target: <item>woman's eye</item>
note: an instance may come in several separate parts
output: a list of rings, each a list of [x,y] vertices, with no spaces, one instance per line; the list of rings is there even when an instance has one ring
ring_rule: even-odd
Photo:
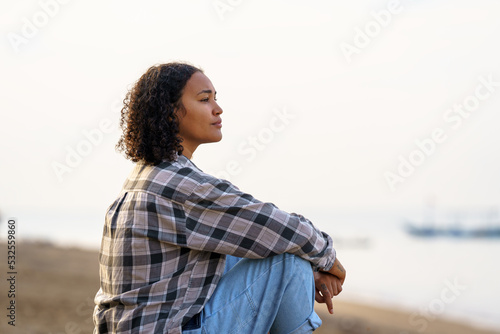
[[[199,101],[203,102],[209,102],[210,98],[208,97],[206,98],[204,98]],[[214,97],[214,101],[217,101],[217,98]]]

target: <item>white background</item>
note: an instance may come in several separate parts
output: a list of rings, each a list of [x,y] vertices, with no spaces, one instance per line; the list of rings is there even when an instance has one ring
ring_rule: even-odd
[[[500,203],[500,161],[498,157],[500,86],[455,129],[443,119],[446,111],[473,94],[482,77],[500,81],[498,36],[500,3],[493,1],[358,1],[340,4],[329,1],[152,1],[139,3],[130,1],[68,1],[64,4],[48,1],[3,1],[1,7],[2,36],[1,93],[2,128],[0,132],[1,168],[0,209],[8,214],[20,216],[27,210],[67,212],[102,212],[117,193],[132,165],[113,150],[119,135],[118,120],[121,98],[145,70],[153,64],[175,60],[184,60],[203,68],[218,90],[219,101],[224,110],[223,142],[199,147],[193,159],[201,169],[215,173],[226,170],[228,161],[237,161],[240,168],[230,179],[244,190],[293,211],[311,211],[318,208],[377,208],[386,210],[421,207],[430,199],[443,208],[496,209]],[[384,175],[387,171],[397,174],[401,156],[406,159],[418,148],[414,141],[429,139],[434,128],[442,128],[446,137],[403,182],[396,182],[392,190]],[[65,165],[70,149],[77,150],[87,139],[83,133],[98,129],[102,120],[111,124],[113,130],[96,139],[76,166],[58,177],[53,165]],[[270,124],[274,109],[286,110],[295,117],[271,139],[260,132]],[[237,151],[240,145],[249,145],[249,137],[258,137],[260,133],[266,145],[252,158]],[[348,43],[359,52],[346,56],[340,47]],[[373,12],[382,16],[385,27],[376,21]],[[358,33],[369,29],[368,43]],[[389,8],[397,8],[397,13],[384,16],[381,12],[390,13]]]

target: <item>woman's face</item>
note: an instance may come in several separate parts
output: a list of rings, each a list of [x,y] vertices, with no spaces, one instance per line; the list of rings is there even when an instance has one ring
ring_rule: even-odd
[[[210,80],[202,72],[195,72],[187,82],[181,97],[181,103],[185,110],[179,110],[179,134],[183,141],[181,144],[184,149],[184,155],[190,158],[197,146],[204,143],[219,142],[222,138],[221,126],[222,127],[220,114],[223,112],[216,101],[216,92]]]

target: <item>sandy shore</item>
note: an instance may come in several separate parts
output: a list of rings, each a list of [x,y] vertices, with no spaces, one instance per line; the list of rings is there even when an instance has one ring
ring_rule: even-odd
[[[60,248],[44,243],[22,242],[17,244],[15,285],[16,295],[15,327],[8,324],[7,309],[12,298],[8,298],[9,286],[6,261],[2,266],[4,277],[0,286],[2,316],[0,324],[0,333],[62,334],[92,333],[93,327],[91,316],[93,308],[93,297],[98,289],[97,252],[68,248]],[[323,321],[323,325],[315,333],[324,334],[329,333],[333,334],[354,333],[407,334],[414,333],[441,334],[445,333],[462,334],[479,333],[477,334],[499,333],[477,329],[448,321],[438,319],[428,323],[428,327],[423,332],[421,327],[410,326],[408,313],[345,302],[335,301],[335,315],[331,316],[324,311],[324,305],[317,305],[317,310]],[[6,245],[1,244],[0,257],[6,260]]]

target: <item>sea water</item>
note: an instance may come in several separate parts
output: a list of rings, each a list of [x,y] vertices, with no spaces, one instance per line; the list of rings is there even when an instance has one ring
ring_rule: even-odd
[[[403,227],[404,214],[360,211],[341,214],[312,212],[308,216],[319,228],[332,236],[339,260],[344,264],[348,273],[340,299],[371,304],[376,306],[395,307],[409,311],[408,323],[418,331],[424,331],[427,325],[439,317],[444,317],[478,326],[500,330],[500,270],[498,258],[500,254],[500,239],[417,238],[406,234]],[[103,214],[60,214],[56,216],[33,213],[17,216],[17,235],[20,240],[44,240],[59,245],[95,249],[99,248],[104,218]],[[2,239],[6,236],[4,226],[0,226]]]
[[[402,308],[410,312],[408,323],[418,331],[423,332],[428,324],[438,317],[445,317],[452,320],[465,322],[475,326],[500,330],[500,268],[498,258],[500,254],[500,239],[475,239],[444,237],[435,237],[427,238],[410,236],[404,230],[404,219],[413,215],[378,213],[332,215],[327,223],[323,214],[316,224],[333,237],[339,259],[345,265],[348,275],[340,298],[347,300],[354,300],[379,306],[395,307]]]

